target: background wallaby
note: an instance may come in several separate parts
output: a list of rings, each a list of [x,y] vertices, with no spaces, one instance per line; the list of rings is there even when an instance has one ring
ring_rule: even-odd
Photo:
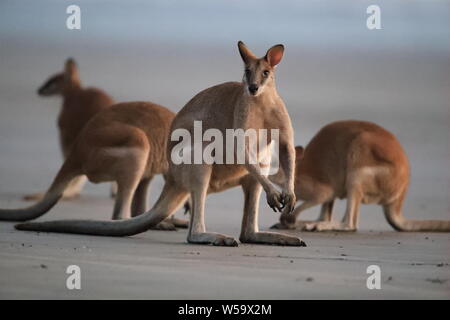
[[[44,97],[57,95],[62,96],[63,100],[62,106],[58,118],[59,140],[63,158],[66,159],[78,135],[89,120],[100,111],[112,105],[114,101],[103,91],[96,88],[83,88],[81,84],[77,67],[74,59],[70,58],[65,63],[64,71],[49,78],[38,90],[38,94]],[[63,198],[70,199],[78,196],[86,180],[86,176],[79,176],[72,181],[63,194]],[[24,200],[39,200],[44,196],[43,192],[24,196]],[[112,186],[112,195],[116,187]]]
[[[41,201],[27,209],[6,209],[0,210],[0,220],[21,221],[33,219],[43,215],[54,206],[74,179],[84,174],[92,182],[96,183],[112,181],[117,183],[118,189],[113,212],[113,219],[125,219],[147,211],[147,191],[149,183],[156,174],[166,174],[168,167],[166,152],[167,142],[170,126],[175,114],[166,108],[155,104],[144,102],[117,103],[94,116],[81,131],[67,157],[49,189]],[[187,221],[175,220],[158,225],[157,229],[174,229],[175,225],[181,227],[187,227]]]
[[[240,185],[243,189],[245,196],[244,211],[240,238],[240,242],[301,246],[306,245],[299,237],[271,232],[260,232],[258,226],[259,199],[262,189],[266,192],[268,204],[275,210],[291,212],[295,204],[294,181],[295,150],[293,143],[293,134],[290,118],[283,102],[276,90],[274,76],[275,67],[281,61],[285,47],[277,45],[269,49],[264,57],[258,58],[240,41],[238,47],[245,66],[243,82],[227,82],[204,90],[191,99],[176,116],[172,124],[171,132],[177,129],[184,129],[194,136],[194,121],[202,121],[203,130],[214,128],[220,131],[224,137],[226,129],[255,129],[259,135],[259,129],[279,129],[279,138],[280,166],[286,178],[282,186],[282,192],[278,191],[272,182],[268,180],[260,166],[245,161],[245,164],[236,164],[236,147],[233,153],[235,164],[186,164],[176,164],[169,158],[169,169],[163,190],[155,206],[148,212],[135,218],[119,221],[89,221],[78,220],[20,224],[15,227],[20,230],[32,230],[117,236],[125,236],[142,232],[171,216],[173,212],[184,204],[187,198],[191,195],[192,202],[191,219],[189,225],[188,242],[192,243],[234,246],[238,244],[234,238],[222,234],[206,232],[204,217],[205,198],[208,192],[218,192]],[[167,157],[178,143],[169,140]],[[246,142],[244,149],[247,160],[251,146]],[[272,141],[269,133],[268,141]],[[204,143],[201,148],[206,148]]]
[[[394,135],[381,127],[373,123],[360,121],[339,121],[327,125],[318,132],[304,150],[300,147],[296,147],[296,159],[295,192],[297,199],[305,201],[290,214],[282,214],[279,223],[272,227],[281,229],[294,228],[315,231],[329,230],[346,231],[355,231],[358,226],[359,209],[360,203],[368,204],[373,203],[380,204],[383,208],[387,220],[392,227],[399,231],[450,231],[450,221],[428,220],[421,221],[405,219],[402,214],[402,206],[408,188],[410,171],[407,157],[401,145]],[[347,208],[342,222],[332,221],[333,202],[337,198],[347,198]],[[295,221],[299,214],[304,210],[320,204],[322,205],[320,217],[317,221]]]

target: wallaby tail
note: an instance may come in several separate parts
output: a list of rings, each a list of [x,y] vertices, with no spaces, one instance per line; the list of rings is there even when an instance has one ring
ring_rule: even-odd
[[[387,220],[392,227],[397,231],[412,232],[450,232],[450,221],[440,220],[415,220],[405,219],[401,213],[401,211],[395,210],[396,206],[388,205],[384,207],[384,212]]]
[[[50,187],[42,199],[35,204],[26,208],[16,209],[0,209],[0,221],[25,221],[37,218],[41,216],[47,212],[56,204],[63,194],[64,191],[71,181],[76,175],[69,167],[69,163],[65,162],[59,171]]]
[[[136,217],[124,220],[101,221],[87,220],[65,220],[42,222],[32,222],[19,224],[14,227],[19,230],[50,232],[65,233],[83,234],[105,236],[131,236],[145,231],[172,215],[178,208],[182,206],[189,195],[187,191],[178,189],[174,184],[166,182],[162,192],[158,200],[152,209]]]

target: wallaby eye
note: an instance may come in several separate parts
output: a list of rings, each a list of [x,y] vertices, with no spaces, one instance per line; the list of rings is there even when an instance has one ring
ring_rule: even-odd
[[[245,69],[245,73],[248,77],[251,73],[250,69]]]
[[[268,70],[264,70],[263,73],[263,74],[265,77],[269,76],[270,72]]]

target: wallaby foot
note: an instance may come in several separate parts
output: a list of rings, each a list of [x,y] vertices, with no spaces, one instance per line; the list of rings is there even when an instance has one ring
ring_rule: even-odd
[[[168,219],[159,223],[155,226],[149,229],[152,230],[169,231],[175,231],[177,230],[176,226],[172,223],[170,219]]]
[[[172,218],[170,218],[170,222],[177,228],[187,229],[189,226],[189,222],[188,220],[176,218],[172,216]]]
[[[230,246],[234,247],[238,246],[238,243],[236,239],[222,234],[216,233],[211,233],[203,232],[205,233],[200,233],[190,234],[187,239],[188,243],[199,244],[211,244],[215,246]]]
[[[306,244],[301,238],[294,236],[271,232],[258,232],[239,237],[242,243],[265,244],[279,245],[286,246],[295,246],[306,247]]]
[[[271,226],[270,229],[287,230],[291,230],[296,229],[296,225],[294,224],[287,224],[280,222],[278,222]]]
[[[351,232],[355,232],[356,230],[357,229],[341,222],[335,221],[320,221],[318,222],[308,222],[304,224],[301,230],[304,231],[313,231],[317,232],[326,231],[334,231]]]
[[[324,221],[308,220],[300,220],[293,223],[280,222],[275,224],[270,227],[271,229],[286,230],[293,230],[310,231],[306,228],[311,228],[310,226],[319,222],[323,222]]]
[[[45,195],[45,193],[32,193],[34,194],[30,194],[23,196],[23,200],[28,201],[39,201],[43,199]],[[76,199],[80,197],[80,196],[79,192],[78,194],[68,194],[70,195],[63,194],[63,195],[60,200],[64,200],[68,201]]]
[[[23,195],[23,200],[30,201],[35,201],[42,200],[45,194],[46,193],[35,193],[31,194],[28,194],[24,196]]]

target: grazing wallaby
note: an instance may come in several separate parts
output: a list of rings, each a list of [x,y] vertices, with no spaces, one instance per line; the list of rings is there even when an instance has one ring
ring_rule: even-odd
[[[261,167],[247,160],[253,147],[246,142],[244,148],[246,161],[242,164],[221,164],[217,162],[208,165],[204,160],[199,164],[191,164],[187,163],[175,164],[170,156],[169,161],[169,169],[163,190],[158,200],[152,209],[143,215],[123,221],[103,221],[77,220],[19,224],[15,227],[20,230],[32,230],[114,236],[127,236],[142,232],[171,216],[175,210],[182,206],[190,195],[192,200],[191,216],[187,241],[191,243],[235,246],[239,243],[233,238],[222,234],[206,232],[204,217],[205,200],[208,192],[219,192],[238,185],[242,186],[245,196],[244,211],[240,238],[240,242],[301,246],[306,244],[298,237],[271,232],[260,232],[258,226],[259,199],[263,187],[269,204],[273,208],[286,213],[291,212],[295,204],[294,181],[295,150],[293,143],[293,133],[290,118],[283,102],[276,90],[274,76],[275,67],[281,61],[284,50],[283,45],[276,45],[269,49],[263,58],[258,58],[240,41],[238,47],[245,66],[245,73],[242,82],[227,82],[204,90],[191,99],[176,116],[172,124],[171,132],[180,129],[194,135],[194,121],[201,121],[203,130],[214,129],[226,136],[226,129],[254,129],[260,134],[258,129],[279,129],[279,138],[280,166],[286,178],[280,193],[268,179]],[[167,154],[168,158],[179,144],[174,141],[169,141]],[[238,149],[234,147],[230,156],[236,160]],[[205,151],[205,144],[201,144],[200,151]]]
[[[78,135],[87,122],[96,114],[100,111],[112,105],[114,101],[103,91],[96,88],[82,88],[77,67],[75,61],[69,57],[65,63],[64,72],[56,74],[46,81],[38,90],[38,94],[43,97],[59,95],[63,96],[63,102],[58,119],[58,124],[60,145],[64,159],[66,159]],[[82,175],[72,181],[63,194],[63,198],[70,199],[78,196],[82,188],[86,181],[86,177]],[[24,200],[38,200],[42,198],[45,193],[38,193],[24,196]]]
[[[166,149],[170,126],[175,114],[166,108],[155,104],[144,102],[132,102],[113,105],[93,117],[81,131],[67,157],[49,189],[41,201],[27,209],[0,209],[0,220],[19,221],[34,219],[44,214],[54,206],[74,179],[82,175],[86,176],[92,182],[97,183],[111,181],[117,182],[118,188],[112,219],[125,219],[142,213],[147,210],[147,188],[154,175],[167,173],[168,166],[166,155]],[[187,221],[173,220],[158,225],[157,229],[172,229],[176,226],[187,227]]]
[[[450,221],[428,220],[409,220],[404,218],[402,214],[402,206],[408,188],[410,171],[407,157],[401,145],[394,135],[374,123],[359,121],[339,121],[327,125],[318,132],[304,150],[300,147],[296,147],[296,159],[295,192],[297,199],[305,201],[290,214],[281,214],[279,223],[272,228],[285,229],[299,228],[303,230],[316,231],[332,230],[337,231],[355,231],[358,226],[359,208],[360,204],[378,203],[383,207],[386,219],[393,228],[399,231],[433,231],[450,232]],[[347,198],[347,208],[342,222],[331,221],[333,205],[336,198]],[[304,210],[319,204],[322,205],[320,217],[317,221],[295,221],[299,214]]]

